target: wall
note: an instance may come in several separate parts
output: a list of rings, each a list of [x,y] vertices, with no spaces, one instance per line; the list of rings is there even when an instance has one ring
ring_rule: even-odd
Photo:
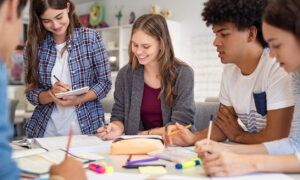
[[[121,20],[121,24],[128,24],[129,20],[129,15],[131,11],[134,11],[137,17],[143,14],[151,12],[151,5],[158,5],[162,9],[171,9],[172,13],[171,20],[177,21],[182,24],[181,32],[182,50],[180,58],[187,62],[191,66],[193,67],[195,74],[195,99],[198,101],[202,101],[207,97],[214,97],[218,96],[221,78],[222,68],[223,67],[212,44],[214,36],[210,27],[206,27],[205,23],[202,20],[201,13],[205,0],[150,0],[101,0],[100,2],[105,6],[105,15],[104,20],[111,26],[117,26],[117,19],[115,15],[121,6],[123,16]],[[77,4],[77,14],[87,14],[93,2]]]

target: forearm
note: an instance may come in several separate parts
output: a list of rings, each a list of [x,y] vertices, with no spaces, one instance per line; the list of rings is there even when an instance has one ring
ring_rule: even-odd
[[[274,132],[276,132],[275,128],[273,132],[271,132],[265,129],[258,133],[252,133],[254,134],[247,132],[242,132],[241,135],[235,137],[233,141],[236,142],[246,144],[259,144],[261,143],[270,141],[280,139],[285,137],[277,137],[273,136]]]
[[[147,134],[152,135],[158,135],[163,136],[165,129],[165,127],[161,127],[159,128],[155,128],[148,130],[149,133]]]
[[[232,152],[242,154],[268,154],[266,147],[262,144],[256,144],[254,145],[228,145],[226,148],[226,150]]]
[[[79,104],[82,103],[88,102],[93,100],[97,99],[97,96],[94,91],[90,90],[88,92],[80,96],[79,97]]]
[[[298,159],[296,155],[295,154],[292,154],[288,155],[256,155],[251,158],[255,168],[256,173],[257,172],[290,172],[288,173],[296,172],[300,172],[300,164]]]

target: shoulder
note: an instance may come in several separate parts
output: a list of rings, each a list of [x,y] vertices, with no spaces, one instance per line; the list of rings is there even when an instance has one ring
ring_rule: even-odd
[[[182,64],[178,65],[177,65],[176,69],[177,67],[178,78],[183,77],[194,77],[194,72],[192,68],[190,66],[186,65],[180,65]]]
[[[73,33],[75,37],[79,42],[88,41],[90,43],[94,43],[96,40],[101,38],[101,36],[99,32],[93,29],[82,27],[78,28],[74,28]]]

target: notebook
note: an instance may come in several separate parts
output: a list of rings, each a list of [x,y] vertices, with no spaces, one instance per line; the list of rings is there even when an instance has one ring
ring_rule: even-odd
[[[65,96],[76,96],[84,94],[88,92],[89,90],[89,86],[84,87],[79,89],[63,92],[59,93],[55,93],[55,95],[57,98],[61,98]]]
[[[48,151],[44,149],[40,148],[36,149],[32,149],[24,150],[17,151],[13,153],[13,156],[17,164],[21,171],[25,173],[30,174],[37,176],[40,176],[48,173],[52,165],[61,163],[65,158],[65,151],[61,150],[56,150]],[[75,157],[75,158],[83,163],[86,163],[91,162],[90,160],[77,157]]]

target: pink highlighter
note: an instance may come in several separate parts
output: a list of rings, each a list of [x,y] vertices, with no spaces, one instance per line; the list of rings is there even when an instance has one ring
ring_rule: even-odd
[[[89,164],[89,169],[95,172],[102,174],[106,172],[106,171],[105,167],[95,164]]]

